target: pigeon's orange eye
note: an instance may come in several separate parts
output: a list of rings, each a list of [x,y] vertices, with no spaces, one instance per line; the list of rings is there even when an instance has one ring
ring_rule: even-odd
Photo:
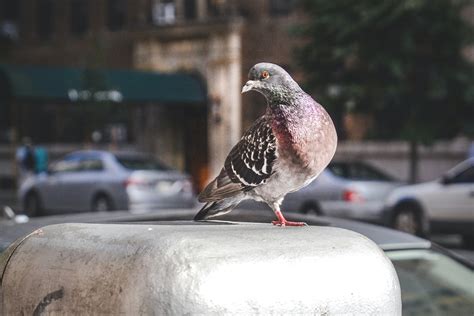
[[[267,79],[270,75],[268,71],[263,71],[261,74],[261,79]]]

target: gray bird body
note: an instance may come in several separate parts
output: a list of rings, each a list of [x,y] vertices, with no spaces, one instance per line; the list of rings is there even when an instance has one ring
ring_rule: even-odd
[[[279,66],[267,63],[261,63],[253,66],[249,73],[249,80],[242,91],[255,90],[263,94],[267,101],[267,110],[244,134],[241,139],[230,152],[220,173],[199,195],[199,201],[207,203],[196,216],[196,220],[211,218],[229,212],[244,199],[252,199],[265,202],[276,212],[280,212],[279,207],[286,194],[297,190],[305,186],[315,179],[331,160],[336,150],[337,136],[332,120],[324,108],[303,91],[295,81]]]

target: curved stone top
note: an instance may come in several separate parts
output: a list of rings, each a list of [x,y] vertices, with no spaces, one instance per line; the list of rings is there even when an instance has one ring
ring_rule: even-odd
[[[296,314],[329,315],[344,314],[401,315],[400,287],[396,273],[390,261],[379,247],[360,234],[343,229],[328,227],[292,227],[284,228],[263,224],[223,225],[167,225],[61,224],[46,227],[29,236],[14,251],[5,268],[0,290],[0,314],[31,314],[35,312],[134,314],[176,315],[193,314]]]

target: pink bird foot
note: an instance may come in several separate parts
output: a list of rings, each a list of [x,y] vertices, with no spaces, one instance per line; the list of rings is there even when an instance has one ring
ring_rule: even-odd
[[[306,226],[308,225],[304,222],[295,222],[287,221],[284,217],[282,213],[278,210],[276,210],[275,213],[276,217],[277,215],[278,220],[274,221],[272,221],[272,224],[275,225],[282,227],[289,226],[295,226],[297,227]]]
[[[304,222],[299,222],[283,221],[276,220],[271,222],[273,223],[271,224],[283,227],[288,226],[294,226],[298,227],[305,226],[309,226]]]

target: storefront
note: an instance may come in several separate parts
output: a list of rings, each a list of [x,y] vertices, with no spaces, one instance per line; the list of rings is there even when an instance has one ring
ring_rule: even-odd
[[[207,94],[206,89],[200,78],[194,75],[177,73],[167,74],[141,71],[67,68],[0,65],[0,143],[18,145],[23,137],[29,137],[33,142],[45,145],[62,144],[77,144],[78,149],[87,146],[110,144],[115,148],[120,149],[121,145],[133,144],[140,150],[153,153],[172,166],[191,173],[198,181],[207,171]]]

